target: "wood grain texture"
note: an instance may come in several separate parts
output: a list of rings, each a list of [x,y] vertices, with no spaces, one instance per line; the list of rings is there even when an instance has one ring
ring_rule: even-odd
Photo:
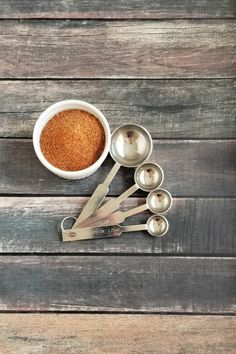
[[[236,176],[235,172],[236,160],[235,147],[236,149],[236,140],[216,140],[212,141],[204,140],[158,140],[154,142],[154,150],[150,159],[160,164],[164,170],[165,174],[165,180],[163,186],[167,188],[175,196],[213,196],[236,197]],[[54,175],[45,168],[38,160],[33,149],[31,140],[11,139],[0,139],[0,193],[5,194],[63,194],[84,196],[91,195],[98,183],[102,182],[113,165],[111,158],[107,158],[105,162],[97,172],[88,178],[78,181],[74,181],[64,180]],[[110,187],[110,195],[118,195],[133,184],[133,169],[122,168],[118,173]],[[145,196],[144,192],[137,192],[136,196]]]
[[[145,232],[128,233],[118,238],[68,243],[62,243],[60,233],[60,223],[63,218],[69,215],[78,215],[87,198],[75,197],[0,197],[0,253],[7,253],[87,253],[110,254],[118,253],[129,254],[136,254],[189,255],[236,255],[236,242],[235,238],[236,230],[236,199],[200,199],[175,199],[173,207],[167,216],[170,224],[170,228],[166,237],[156,239],[150,236]],[[125,224],[134,224],[145,223],[151,213],[147,212],[125,220]],[[131,198],[122,206],[121,210],[126,210],[144,203],[145,199]]]
[[[195,354],[234,354],[236,347],[235,338],[236,318],[231,316],[176,316],[138,315],[81,315],[59,314],[55,315],[27,314],[1,314],[0,319],[0,352],[7,354],[30,354],[34,353],[41,354],[102,354],[106,353],[119,354],[144,354],[178,354],[182,353]]]
[[[33,2],[26,0],[17,1],[15,0],[2,0],[0,4],[0,18],[75,18],[114,19],[120,18],[125,19],[130,19],[137,18],[142,19],[175,18],[198,17],[202,18],[206,17],[211,18],[225,17],[228,18],[235,17],[235,3],[231,0],[207,0],[209,1],[200,0],[196,1],[192,0],[182,0],[177,2],[173,0],[151,0],[147,1],[143,0],[132,0],[128,1],[122,0],[117,0],[112,2],[107,0],[96,0],[92,2],[85,0],[76,1],[72,0],[59,0],[55,2],[44,0],[37,0]]]
[[[48,256],[44,257],[32,256],[0,256],[0,310],[25,311],[99,311],[106,312],[115,311],[122,312],[133,311],[138,312],[213,313],[233,313],[235,309],[236,283],[235,285],[236,265],[234,258],[170,257],[163,257],[89,256]]]
[[[225,77],[234,78],[236,74],[235,58],[236,54],[235,38],[236,32],[236,24],[233,20],[223,21],[197,21],[132,21],[128,22],[112,21],[46,21],[28,20],[19,22],[20,21],[1,21],[0,26],[1,35],[0,42],[1,61],[0,78],[85,78],[220,78]]]
[[[104,113],[113,129],[127,121],[145,125],[154,138],[236,138],[236,104],[235,100],[236,92],[236,80],[226,80],[78,80],[14,81],[0,81],[0,137],[31,137],[34,124],[40,113],[54,102],[66,99],[80,99],[94,104]]]

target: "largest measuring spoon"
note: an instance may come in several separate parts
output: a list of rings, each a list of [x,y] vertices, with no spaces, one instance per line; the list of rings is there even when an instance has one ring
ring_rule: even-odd
[[[136,167],[146,161],[149,157],[153,149],[153,145],[151,137],[147,130],[141,126],[136,124],[126,124],[116,129],[112,134],[111,139],[110,155],[116,163],[111,170],[102,184],[99,184],[90,198],[79,216],[75,222],[73,228],[77,226],[88,218],[100,205],[109,191],[109,186],[121,166],[128,167]]]

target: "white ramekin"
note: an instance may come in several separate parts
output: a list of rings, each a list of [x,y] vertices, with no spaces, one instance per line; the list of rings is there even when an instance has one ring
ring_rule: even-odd
[[[86,102],[78,100],[64,100],[56,103],[52,105],[43,112],[39,117],[34,127],[33,136],[33,143],[34,149],[38,158],[45,167],[52,172],[57,175],[63,178],[68,179],[81,179],[89,176],[95,172],[101,165],[107,156],[110,148],[111,138],[110,128],[108,123],[106,119],[102,113],[94,106]],[[62,111],[68,110],[71,109],[79,109],[84,110],[92,114],[98,118],[102,125],[104,129],[105,135],[105,144],[103,152],[97,161],[93,164],[87,168],[82,170],[76,171],[66,171],[55,167],[47,161],[42,152],[40,146],[40,138],[42,131],[44,127],[51,118],[57,114]]]

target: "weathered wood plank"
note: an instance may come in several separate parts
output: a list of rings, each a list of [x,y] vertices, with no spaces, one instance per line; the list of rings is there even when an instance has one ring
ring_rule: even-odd
[[[232,20],[224,21],[220,20],[216,21],[147,21],[143,22],[137,21],[126,22],[114,21],[53,21],[31,20],[19,22],[14,21],[1,21],[0,26],[1,35],[0,42],[1,61],[0,70],[0,78],[20,78],[24,77],[31,78],[158,78],[219,78],[223,77],[234,78],[236,74],[235,56],[236,52],[235,40],[236,30],[236,23]]]
[[[134,121],[139,124],[144,124],[154,138],[236,138],[236,105],[235,101],[236,91],[236,80],[226,80],[80,80],[14,81],[0,81],[0,137],[32,137],[32,130],[36,120],[41,112],[53,103],[65,99],[81,99],[93,103],[104,113],[113,129],[119,125],[128,121]]]
[[[200,199],[175,199],[173,207],[167,216],[171,227],[166,237],[155,239],[149,236],[147,232],[138,232],[131,234],[126,234],[118,238],[68,243],[62,243],[60,235],[60,221],[67,215],[78,215],[87,198],[73,197],[0,197],[0,222],[1,228],[0,253],[7,253],[88,253],[111,254],[118,253],[126,253],[174,255],[228,255],[232,256],[236,255],[236,241],[235,237],[236,231],[236,199]],[[145,223],[150,214],[146,212],[126,220],[125,224],[134,224]],[[130,198],[123,206],[123,211],[144,203],[145,199]]]
[[[7,354],[16,354],[20,353],[29,354],[33,353],[42,354],[56,354],[74,353],[75,347],[78,354],[102,354],[107,353],[138,354],[142,353],[171,354],[187,353],[192,354],[234,354],[236,345],[235,340],[236,318],[232,316],[183,316],[131,315],[93,315],[47,314],[0,314],[0,352]]]
[[[45,0],[35,1],[33,2],[26,0],[17,1],[13,0],[3,0],[0,4],[0,18],[75,18],[88,18],[101,19],[105,18],[110,19],[115,19],[120,18],[124,19],[137,18],[141,19],[172,18],[183,18],[190,17],[199,18],[235,17],[235,5],[233,1],[229,0],[224,0],[220,1],[212,0],[205,1],[201,0],[196,1],[192,0],[182,0],[177,2],[173,0],[149,0],[148,2],[144,0],[131,0],[128,2],[124,0],[117,0],[112,2],[105,0],[96,0],[92,2],[85,0],[76,1],[70,0],[59,0],[56,2],[52,2]]]
[[[217,140],[213,141],[203,140],[158,140],[154,142],[154,150],[150,160],[158,162],[163,167],[165,174],[165,180],[164,185],[175,196],[220,196],[231,197],[236,196],[236,176],[235,172],[236,160],[235,147],[236,149],[236,140]],[[46,169],[38,160],[34,152],[31,140],[11,139],[0,139],[0,193],[9,194],[15,193],[20,194],[49,194],[90,195],[93,191],[98,183],[104,180],[104,176],[108,173],[113,163],[109,157],[100,169],[93,175],[83,180],[77,181],[72,181],[64,180],[54,175]],[[110,195],[117,195],[133,184],[133,171],[122,168],[118,173],[110,187]],[[139,192],[135,195],[144,196],[144,193]]]
[[[235,311],[235,300],[236,286],[235,281],[236,267],[235,258],[152,257],[98,256],[49,256],[45,257],[31,256],[0,256],[0,310],[31,311],[115,311],[123,312],[132,311],[142,312],[209,313],[231,313]]]

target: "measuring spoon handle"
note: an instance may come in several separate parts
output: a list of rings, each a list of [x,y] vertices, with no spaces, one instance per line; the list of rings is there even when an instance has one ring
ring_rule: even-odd
[[[123,222],[127,218],[131,216],[135,215],[148,209],[147,203],[143,205],[139,206],[128,210],[124,212],[118,211],[115,212],[102,219],[100,219],[92,223],[87,224],[86,227],[97,227],[110,225],[119,224]]]
[[[110,200],[106,203],[100,208],[90,217],[84,222],[83,222],[78,226],[81,227],[87,227],[98,222],[99,220],[104,218],[111,214],[119,208],[120,204],[136,191],[139,187],[135,184],[118,197]]]
[[[72,228],[78,227],[80,223],[81,223],[86,220],[89,216],[93,214],[95,210],[99,207],[107,194],[109,190],[109,186],[118,171],[120,167],[120,163],[115,163],[111,170],[102,184],[99,184],[83,209],[81,213],[75,222]]]
[[[119,236],[121,233],[121,227],[118,225],[112,225],[114,226],[109,226],[90,228],[79,228],[64,230],[62,232],[62,237],[63,241],[77,241],[82,240],[95,239],[102,238]]]
[[[73,228],[77,227],[80,223],[87,219],[89,216],[93,214],[94,210],[94,208],[98,207],[102,202],[104,198],[104,196],[108,193],[109,189],[107,185],[101,184],[99,184],[95,190],[93,194],[89,199],[78,218],[76,220],[72,228]]]
[[[64,242],[71,241],[76,241],[92,239],[104,238],[120,236],[122,232],[132,232],[137,231],[146,230],[146,224],[142,224],[140,225],[135,225],[123,226],[117,225],[100,227],[88,228],[78,228],[66,230],[62,231],[62,237]]]
[[[121,233],[126,232],[133,232],[147,230],[147,225],[145,224],[140,224],[138,225],[131,225],[123,226],[119,227],[121,228]]]

